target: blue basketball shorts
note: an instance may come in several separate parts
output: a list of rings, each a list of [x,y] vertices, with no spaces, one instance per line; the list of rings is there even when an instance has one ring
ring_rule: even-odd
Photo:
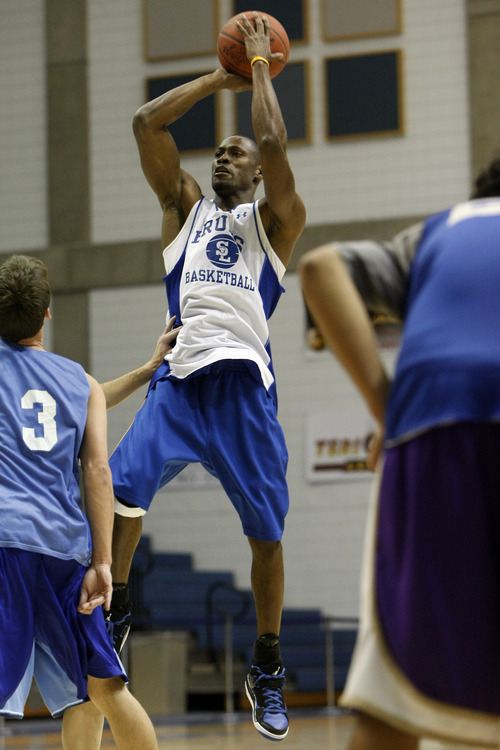
[[[289,503],[286,473],[288,454],[282,429],[278,421],[275,401],[245,363],[224,360],[211,366],[209,370],[182,380],[167,378],[158,380],[150,390],[132,425],[111,456],[110,461],[116,498],[148,510],[156,492],[190,463],[200,463],[218,479],[239,515],[245,535],[264,541],[275,541],[281,539]]]
[[[81,585],[86,569],[79,563],[19,549],[0,548],[0,715],[22,719],[33,676],[45,704],[53,716],[59,716],[65,709],[87,700],[87,674],[101,679],[120,675],[126,682],[127,677],[107,633],[102,609],[98,607],[90,616],[77,613]]]

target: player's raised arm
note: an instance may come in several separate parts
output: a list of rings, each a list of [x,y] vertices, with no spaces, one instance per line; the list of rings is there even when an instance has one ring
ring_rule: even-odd
[[[222,69],[218,69],[175,88],[145,104],[135,113],[133,124],[134,133],[138,147],[143,171],[148,182],[156,194],[164,213],[162,240],[164,246],[172,240],[181,228],[195,202],[201,197],[201,190],[198,184],[190,174],[181,168],[178,149],[168,127],[193,107],[198,101],[224,88],[238,89],[248,87],[247,83],[236,76],[232,76]]]
[[[305,223],[305,208],[300,196],[296,193],[294,176],[287,155],[287,134],[278,100],[271,80],[269,64],[273,58],[270,42],[270,27],[268,17],[254,13],[253,22],[243,15],[239,25],[240,31],[244,35],[247,55],[252,64],[253,93],[252,98],[252,121],[254,136],[260,151],[262,172],[265,192],[265,200],[261,202],[261,215],[269,238],[277,254],[285,265],[288,263],[295,243],[302,231]]]

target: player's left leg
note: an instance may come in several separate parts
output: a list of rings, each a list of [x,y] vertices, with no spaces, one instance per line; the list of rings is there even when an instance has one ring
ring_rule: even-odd
[[[115,741],[120,750],[159,750],[153,725],[145,710],[130,692],[121,677],[116,677],[101,679],[89,676],[88,681],[88,688],[89,696],[96,706],[104,715],[108,722]],[[65,749],[70,750],[69,744]]]
[[[288,455],[283,431],[277,419],[276,401],[244,364],[222,363],[218,372],[214,371],[210,380],[206,385],[210,419],[210,441],[206,459],[213,473],[217,476],[239,515],[244,533],[249,540],[252,552],[251,580],[257,619],[257,639],[254,644],[252,664],[246,680],[246,693],[252,704],[254,727],[265,737],[272,740],[281,740],[288,734],[288,717],[283,695],[285,672],[281,659],[279,640],[284,589],[283,555],[281,541],[289,500],[286,478],[286,470]]]
[[[258,636],[269,632],[279,635],[281,619],[284,591],[284,569],[282,545],[280,541],[267,542],[249,538],[252,555],[251,582],[255,603]]]
[[[252,554],[251,580],[256,612],[258,637],[255,643],[252,665],[246,679],[246,693],[252,705],[252,716],[254,725],[261,734],[269,739],[276,740],[284,739],[288,732],[288,719],[286,706],[283,695],[285,680],[285,671],[282,665],[279,640],[284,589],[284,571],[281,541],[267,542],[249,538]]]

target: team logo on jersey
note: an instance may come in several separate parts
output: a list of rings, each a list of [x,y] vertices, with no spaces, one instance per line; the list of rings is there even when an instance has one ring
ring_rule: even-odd
[[[237,262],[240,251],[240,247],[232,235],[226,234],[218,234],[207,243],[206,254],[210,262],[219,268],[231,268]]]

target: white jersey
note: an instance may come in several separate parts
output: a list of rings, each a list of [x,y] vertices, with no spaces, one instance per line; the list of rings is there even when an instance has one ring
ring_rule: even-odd
[[[163,253],[166,274],[165,278],[170,316],[175,314],[182,325],[173,351],[166,356],[170,375],[182,379],[215,362],[227,359],[247,360],[257,365],[262,381],[267,389],[274,383],[267,321],[274,310],[283,290],[280,283],[286,269],[271,246],[263,227],[257,202],[238,205],[230,211],[223,211],[211,200],[202,197],[193,207],[181,231]]]

